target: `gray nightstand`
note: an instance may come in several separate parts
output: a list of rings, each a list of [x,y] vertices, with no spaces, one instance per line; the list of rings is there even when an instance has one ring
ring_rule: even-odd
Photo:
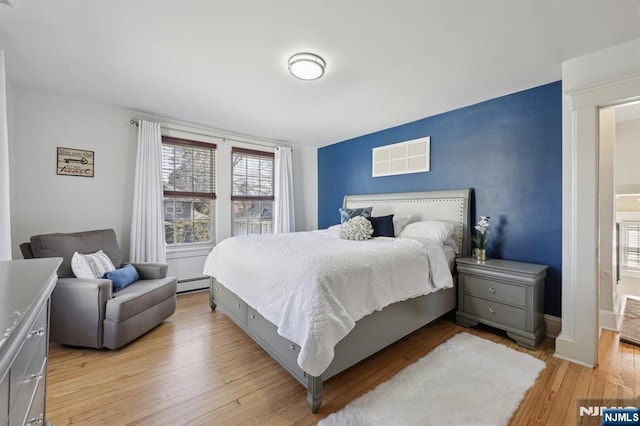
[[[458,275],[458,310],[456,314],[457,323],[467,327],[477,325],[478,322],[505,330],[509,336],[522,346],[535,349],[543,338],[546,330],[544,319],[544,284],[547,266],[496,259],[488,259],[480,263],[473,258],[461,258],[456,260]]]

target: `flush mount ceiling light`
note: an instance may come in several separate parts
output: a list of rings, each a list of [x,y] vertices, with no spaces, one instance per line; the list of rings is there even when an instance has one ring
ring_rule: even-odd
[[[288,61],[288,68],[291,74],[295,77],[302,80],[315,80],[321,77],[324,73],[326,65],[325,61],[320,57],[314,54],[308,53],[299,53],[290,57]]]

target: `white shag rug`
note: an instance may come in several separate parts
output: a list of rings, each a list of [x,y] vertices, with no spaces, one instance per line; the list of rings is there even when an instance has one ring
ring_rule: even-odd
[[[415,363],[407,367],[392,378],[319,422],[318,426],[343,425],[492,425],[507,425],[527,392],[533,385],[538,375],[545,367],[544,362],[532,356],[467,333],[459,333],[433,350]]]

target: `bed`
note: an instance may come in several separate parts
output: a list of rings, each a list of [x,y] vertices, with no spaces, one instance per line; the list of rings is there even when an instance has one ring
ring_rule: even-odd
[[[454,285],[431,289],[427,295],[403,296],[392,303],[374,309],[352,323],[344,326],[339,322],[327,325],[328,330],[316,334],[329,334],[338,343],[325,344],[313,337],[306,339],[309,329],[314,333],[320,323],[323,327],[336,317],[345,323],[343,311],[338,315],[330,315],[311,325],[301,336],[283,326],[287,324],[272,315],[281,307],[271,309],[260,304],[261,298],[270,296],[268,292],[253,294],[236,290],[237,286],[225,284],[224,274],[211,267],[213,250],[205,264],[205,274],[210,276],[210,303],[212,311],[218,307],[300,382],[307,390],[307,400],[313,412],[317,412],[322,402],[322,386],[323,382],[450,311],[456,308],[455,274],[452,274],[454,261],[449,259],[449,279]],[[458,250],[457,256],[469,256],[471,251],[470,206],[471,189],[403,193],[356,195],[344,196],[343,207],[352,209],[372,207],[371,215],[377,217],[393,214],[397,217],[411,215],[410,223],[428,220],[453,223],[453,239]],[[378,244],[380,253],[385,251],[388,244],[396,244],[403,254],[392,256],[401,260],[412,255],[416,241],[409,242],[403,238],[382,238],[369,245]],[[324,305],[337,303],[332,299],[327,303],[296,309],[296,303],[307,303],[303,296],[293,295],[282,303],[296,314],[298,310],[323,309]],[[314,234],[313,248],[320,250],[326,239],[337,238],[328,232],[313,231],[290,236],[299,240],[303,234]],[[254,275],[246,275],[246,280],[262,283],[264,273],[247,266],[245,272]],[[381,269],[369,274],[366,279],[374,283],[380,280]],[[416,249],[435,254],[435,250],[424,244]],[[295,281],[296,277],[279,274],[282,281]],[[226,260],[239,261],[243,256],[234,251],[234,255]],[[362,274],[360,270],[349,278],[350,282]],[[273,294],[272,300],[284,299],[279,294]],[[296,316],[289,323],[297,325]],[[348,268],[339,273],[350,274]],[[227,246],[227,253],[234,249]],[[309,250],[309,257],[316,250]],[[227,283],[234,281],[227,276]],[[395,274],[389,281],[395,281]],[[349,309],[339,306],[339,310]],[[317,345],[311,347],[309,341]],[[245,295],[240,298],[236,293]]]

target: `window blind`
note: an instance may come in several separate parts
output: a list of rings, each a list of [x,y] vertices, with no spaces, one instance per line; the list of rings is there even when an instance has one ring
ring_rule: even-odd
[[[215,187],[215,165],[216,145],[202,142],[179,139],[163,136],[162,157],[163,187],[165,196],[189,197],[195,197],[207,199],[216,199]]]
[[[257,151],[239,148],[232,148],[233,166],[233,177],[232,200],[274,200],[274,153]]]
[[[623,223],[623,266],[629,269],[636,269],[640,270],[640,223]]]

